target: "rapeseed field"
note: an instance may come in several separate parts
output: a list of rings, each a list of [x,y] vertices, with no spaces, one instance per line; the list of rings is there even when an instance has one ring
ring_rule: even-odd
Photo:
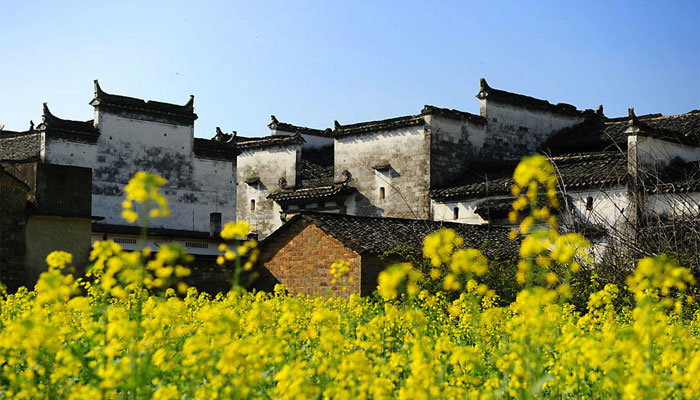
[[[695,282],[691,272],[666,255],[639,260],[624,289],[609,284],[590,294],[585,313],[570,305],[570,280],[587,262],[589,244],[581,235],[560,233],[552,210],[558,207],[555,170],[544,157],[528,157],[515,170],[514,204],[510,219],[519,226],[510,235],[521,242],[516,278],[523,288],[511,305],[499,305],[497,294],[482,281],[490,263],[478,250],[463,248],[463,240],[451,230],[441,230],[425,238],[423,252],[431,267],[425,272],[408,263],[390,267],[379,276],[377,296],[368,298],[290,296],[280,284],[273,293],[247,291],[236,284],[230,292],[212,297],[180,282],[191,273],[185,266],[189,257],[177,244],[131,252],[110,241],[96,243],[91,255],[93,264],[86,276],[78,278],[71,272],[72,255],[56,251],[47,257],[48,266],[33,289],[0,296],[0,398],[35,399],[430,399],[477,398],[700,399],[700,315],[686,289]],[[165,180],[147,173],[138,173],[127,186],[123,217],[146,226],[148,219],[168,216],[167,200],[158,192]],[[253,267],[257,256],[255,242],[246,240],[250,228],[244,221],[224,226],[219,264],[235,264],[233,282]],[[622,307],[614,301],[622,289],[634,294],[634,303]],[[341,283],[348,267],[340,260],[328,269]],[[440,282],[442,290],[426,290],[428,281]]]

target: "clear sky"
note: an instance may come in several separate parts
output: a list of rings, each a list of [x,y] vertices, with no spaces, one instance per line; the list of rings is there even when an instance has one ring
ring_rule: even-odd
[[[268,135],[269,114],[275,114],[280,121],[319,128],[332,127],[335,118],[343,124],[419,113],[424,103],[478,113],[478,82],[484,76],[492,87],[574,105],[581,109],[604,105],[606,116],[624,116],[630,106],[638,113],[680,114],[700,107],[700,1],[424,1],[240,1],[46,1],[0,0],[0,122],[9,130],[26,130],[30,119],[41,122],[41,102],[47,102],[55,116],[86,121],[92,118],[93,79],[97,78],[106,92],[181,104],[195,94],[195,136],[212,137],[216,126],[248,136]]]

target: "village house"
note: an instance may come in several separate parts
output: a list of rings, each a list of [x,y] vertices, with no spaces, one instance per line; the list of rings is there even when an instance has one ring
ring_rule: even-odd
[[[314,129],[280,122],[273,116],[270,124],[271,136],[247,139],[239,157],[238,200],[237,218],[251,221],[259,238],[265,237],[280,227],[284,221],[302,210],[311,210],[364,216],[424,219],[465,223],[508,225],[507,215],[513,200],[510,190],[513,169],[521,157],[536,153],[547,154],[556,166],[565,207],[561,212],[565,223],[571,229],[583,231],[597,244],[596,253],[602,256],[611,240],[630,242],[649,220],[671,215],[697,219],[700,196],[700,110],[676,116],[649,115],[636,117],[631,109],[628,117],[609,118],[604,115],[602,106],[595,110],[579,110],[568,104],[553,104],[547,101],[493,88],[482,78],[477,96],[480,103],[480,115],[426,105],[419,114],[382,120],[343,125],[336,121],[332,129]]]
[[[490,260],[510,261],[517,253],[517,245],[507,237],[509,229],[484,225],[471,225],[425,220],[356,216],[335,213],[303,212],[296,215],[259,244],[261,277],[255,284],[257,288],[271,292],[276,284],[284,284],[292,294],[345,295],[356,293],[364,296],[372,294],[376,288],[378,274],[386,267],[397,262],[404,262],[411,257],[422,259],[423,237],[442,228],[452,228],[464,238],[466,246],[481,249]],[[330,265],[341,259],[348,263],[349,271],[341,278],[336,278],[329,273]]]
[[[510,192],[512,172],[521,157],[536,153],[548,155],[558,171],[563,208],[559,210],[565,228],[585,233],[596,245],[595,254],[602,257],[615,242],[631,246],[639,242],[639,234],[655,222],[675,219],[697,223],[700,207],[700,110],[670,117],[659,114],[636,116],[631,108],[628,117],[608,118],[601,107],[594,111],[496,89],[482,79],[476,96],[480,105],[479,115],[428,105],[416,114],[382,120],[345,124],[335,121],[332,128],[318,129],[289,124],[271,116],[268,137],[245,137],[217,129],[213,139],[194,138],[194,100],[178,105],[105,93],[96,80],[93,100],[94,118],[86,122],[58,118],[44,105],[42,123],[23,132],[0,131],[0,162],[7,168],[28,163],[92,168],[91,240],[113,239],[128,249],[137,247],[138,228],[120,218],[124,186],[135,171],[144,170],[160,174],[168,180],[164,190],[173,213],[170,218],[153,220],[148,243],[155,248],[162,242],[177,241],[205,261],[217,254],[218,236],[223,221],[248,220],[255,236],[270,248],[282,246],[280,239],[264,241],[280,228],[287,237],[309,221],[320,221],[319,213],[374,218],[394,218],[491,226],[510,226],[507,216],[513,198]],[[274,280],[293,282],[288,270],[282,279],[276,256],[266,260]],[[361,249],[344,246],[354,252],[358,261],[363,257]],[[306,279],[307,269],[298,270],[296,279]],[[324,233],[343,242],[336,231]],[[360,279],[355,290],[365,293]]]
[[[236,150],[234,144],[215,140],[194,138],[194,96],[183,106],[105,93],[95,79],[94,86],[94,97],[90,103],[94,111],[94,118],[87,121],[62,119],[52,114],[47,104],[43,106],[42,122],[23,132],[0,131],[0,162],[15,165],[30,162],[92,168],[92,213],[101,219],[92,222],[92,240],[112,239],[127,249],[136,249],[140,228],[127,223],[121,216],[124,187],[135,172],[143,170],[159,174],[168,181],[163,190],[170,203],[171,214],[169,218],[155,219],[150,222],[149,245],[157,248],[159,243],[175,240],[181,242],[194,254],[214,256],[222,221],[235,219]]]

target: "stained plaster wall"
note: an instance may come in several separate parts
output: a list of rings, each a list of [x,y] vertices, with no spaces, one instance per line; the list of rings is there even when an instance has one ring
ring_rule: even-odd
[[[439,187],[446,184],[455,177],[463,173],[470,160],[488,157],[488,154],[483,154],[483,148],[487,135],[487,124],[479,124],[468,121],[446,118],[441,116],[427,115],[426,120],[426,128],[430,133],[430,172],[431,188]]]
[[[269,194],[279,191],[279,178],[285,178],[288,186],[293,187],[296,183],[297,164],[300,160],[301,154],[301,145],[293,145],[291,146],[276,146],[242,150],[238,157],[237,166],[237,209],[236,219],[246,221],[252,225],[253,233],[257,234],[259,239],[264,238],[282,225],[280,213],[282,209],[277,203],[267,198]],[[255,210],[251,212],[251,200],[255,200]],[[255,178],[260,181],[250,184],[245,182]]]
[[[185,126],[115,115],[105,111],[96,111],[96,120],[101,133],[95,144],[58,139],[47,139],[45,155],[46,162],[87,167],[93,168],[93,214],[104,217],[105,224],[125,224],[121,217],[121,203],[124,199],[123,188],[137,171],[149,171],[163,176],[167,181],[163,191],[170,202],[171,217],[151,220],[152,227],[200,231],[210,231],[209,215],[213,212],[221,212],[223,220],[232,219],[235,214],[236,199],[235,192],[235,159],[225,161],[200,158],[193,155],[193,125]]]
[[[358,190],[346,203],[347,214],[354,215],[412,218],[425,219],[429,218],[430,204],[428,190],[430,183],[430,141],[422,125],[393,130],[365,133],[337,138],[334,147],[335,166],[334,171],[334,179],[340,182],[343,178],[341,174],[343,170],[348,170],[352,177],[351,185]],[[390,164],[390,169],[378,171],[373,166]],[[380,199],[380,187],[385,187],[385,199]]]
[[[583,121],[583,116],[562,114],[549,111],[526,108],[496,102],[492,100],[480,100],[480,114],[488,119],[488,133],[481,153],[496,159],[518,159],[523,156],[531,154],[537,151],[550,135],[564,128],[570,127]]]

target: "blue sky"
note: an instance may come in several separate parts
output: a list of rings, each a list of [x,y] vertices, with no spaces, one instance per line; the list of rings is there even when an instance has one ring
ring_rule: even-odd
[[[196,113],[195,136],[212,137],[215,126],[247,136],[267,136],[270,113],[282,121],[319,128],[331,127],[335,118],[343,124],[419,113],[424,103],[478,113],[478,79],[485,76],[492,87],[574,105],[582,109],[604,104],[606,116],[624,116],[630,106],[639,114],[650,113],[678,114],[700,107],[700,1],[586,1],[436,1],[414,2],[366,1],[243,1],[46,1],[0,0],[0,122],[9,130],[26,130],[29,120],[41,121],[41,103],[45,101],[59,118],[91,120],[92,79],[98,78],[106,92],[182,104],[194,93]]]

